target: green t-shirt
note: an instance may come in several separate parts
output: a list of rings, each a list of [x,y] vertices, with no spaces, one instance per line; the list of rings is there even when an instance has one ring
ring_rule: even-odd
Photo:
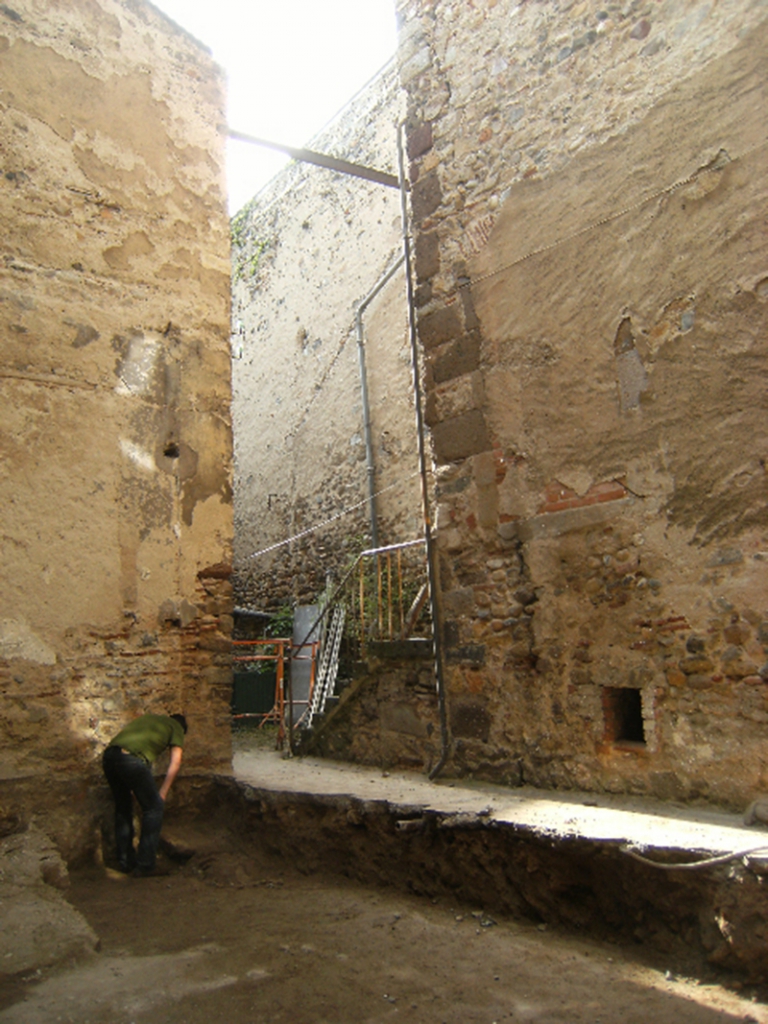
[[[168,716],[153,714],[145,714],[126,725],[114,738],[109,745],[120,747],[132,753],[143,757],[151,764],[170,746],[184,747],[184,731],[180,722]]]

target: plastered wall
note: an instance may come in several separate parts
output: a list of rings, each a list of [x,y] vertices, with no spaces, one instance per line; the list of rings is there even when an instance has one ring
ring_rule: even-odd
[[[5,781],[89,777],[104,744],[128,718],[145,710],[185,710],[191,723],[186,765],[192,772],[226,768],[229,762],[228,722],[231,543],[232,539],[228,233],[223,180],[223,144],[216,127],[223,119],[222,77],[203,47],[146,3],[114,0],[51,3],[23,0],[0,8],[0,208],[4,229],[0,247],[0,513],[3,569],[0,593],[0,773]]]
[[[233,410],[236,451],[235,504],[236,536],[235,558],[237,603],[262,610],[315,600],[330,574],[338,579],[357,552],[371,545],[366,456],[355,314],[358,306],[403,254],[399,191],[308,164],[292,164],[233,218]],[[404,276],[400,270],[371,301],[363,316],[365,358],[370,402],[374,489],[380,545],[419,537],[421,518]],[[397,173],[396,125],[403,112],[397,69],[391,63],[309,144],[310,149],[393,174]]]
[[[762,3],[539,3],[408,0],[400,3],[400,72],[407,94],[420,339],[427,363],[428,416],[438,470],[439,542],[453,770],[508,781],[706,800],[737,807],[768,787],[768,660],[766,354],[768,255],[763,227],[766,172],[766,9]]]

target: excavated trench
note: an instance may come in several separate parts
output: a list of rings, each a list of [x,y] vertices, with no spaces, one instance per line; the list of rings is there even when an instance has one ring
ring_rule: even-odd
[[[670,864],[710,858],[713,851],[663,843],[664,820],[658,820],[659,842],[647,855],[668,867],[652,867],[629,856],[624,840],[559,833],[501,819],[491,810],[441,810],[414,803],[342,793],[295,792],[266,788],[235,779],[219,780],[198,808],[203,817],[231,829],[255,850],[310,875],[338,875],[371,886],[383,886],[422,896],[448,898],[491,915],[503,915],[599,940],[635,946],[639,957],[705,978],[720,970],[743,982],[764,986],[767,979],[768,889],[763,877],[764,862],[736,857],[699,869],[670,869]],[[745,830],[735,845],[740,849],[758,846],[763,836]]]
[[[233,778],[181,776],[168,809],[160,876],[136,881],[111,869],[111,832],[105,796],[102,841],[93,859],[68,874],[52,843],[36,825],[8,836],[0,851],[6,929],[0,929],[0,1024],[184,1024],[286,1022],[293,1024],[489,1023],[530,1024],[768,1024],[768,989],[764,980],[768,907],[759,863],[733,854],[760,842],[766,833],[744,828],[735,816],[588,794],[558,794],[447,781],[435,785],[422,776],[304,758],[283,759],[274,750],[235,754]],[[726,861],[693,871],[652,867],[627,855],[627,845],[660,862],[689,861],[725,852]],[[23,864],[30,887],[20,887]]]

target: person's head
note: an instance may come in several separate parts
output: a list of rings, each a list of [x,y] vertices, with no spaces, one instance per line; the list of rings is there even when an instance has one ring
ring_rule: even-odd
[[[179,713],[168,716],[180,723],[186,735],[188,728],[186,719],[184,715]]]

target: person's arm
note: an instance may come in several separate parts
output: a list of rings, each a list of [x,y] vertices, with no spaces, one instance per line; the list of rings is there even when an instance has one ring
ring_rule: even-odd
[[[182,761],[183,751],[181,747],[173,745],[170,749],[170,759],[168,768],[162,785],[159,790],[159,794],[162,800],[165,801],[172,784],[180,769]]]

